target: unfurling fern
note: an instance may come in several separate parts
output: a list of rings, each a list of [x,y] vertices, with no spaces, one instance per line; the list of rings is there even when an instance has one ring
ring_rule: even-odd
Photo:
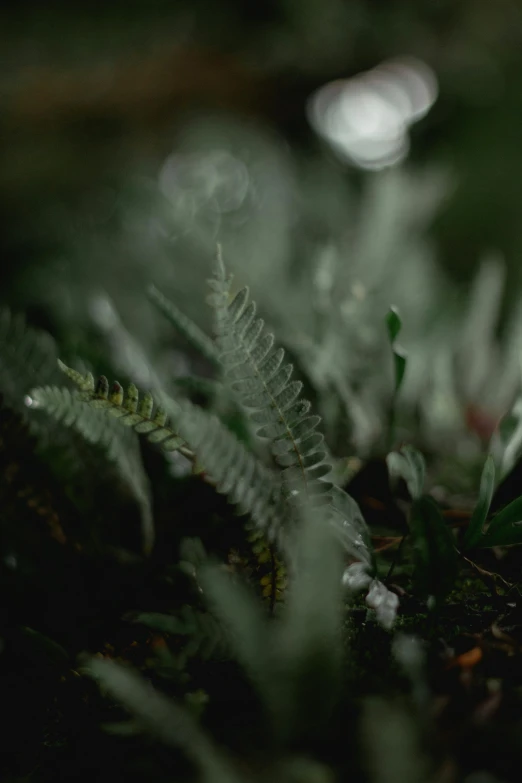
[[[242,405],[250,410],[249,416],[257,426],[256,436],[269,440],[272,453],[278,465],[282,467],[282,482],[286,499],[293,505],[324,505],[331,502],[331,482],[324,479],[333,469],[326,459],[323,435],[316,430],[321,418],[310,414],[311,403],[300,398],[302,383],[291,379],[293,366],[284,362],[284,348],[274,348],[274,335],[264,332],[264,321],[256,316],[256,304],[249,301],[249,290],[245,286],[229,303],[231,278],[227,274],[219,254],[214,278],[208,282],[213,291],[207,300],[214,306],[216,314],[216,339],[226,377]]]

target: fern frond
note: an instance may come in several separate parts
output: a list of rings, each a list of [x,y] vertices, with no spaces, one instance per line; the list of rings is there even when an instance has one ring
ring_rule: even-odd
[[[125,482],[131,489],[140,508],[144,551],[150,553],[154,540],[154,530],[149,482],[142,463],[137,439],[134,432],[121,428],[116,420],[109,419],[100,411],[87,406],[67,389],[47,386],[33,389],[31,393],[33,407],[43,409],[67,427],[73,428],[83,436],[89,443],[101,445],[106,451],[108,457],[116,466]]]
[[[240,514],[249,514],[259,529],[263,530],[270,541],[276,541],[282,546],[285,538],[283,527],[285,516],[281,493],[281,485],[277,475],[258,460],[215,415],[211,414],[184,399],[177,407],[178,424],[180,432],[215,485],[217,491],[225,496],[236,505]]]
[[[327,478],[332,470],[323,435],[317,429],[321,418],[310,413],[311,403],[301,398],[302,383],[291,379],[293,367],[284,361],[285,349],[274,347],[274,336],[265,330],[263,319],[256,317],[256,303],[249,300],[249,289],[243,287],[230,302],[231,277],[227,273],[219,252],[214,277],[208,282],[212,292],[208,298],[216,313],[216,342],[221,351],[220,360],[225,370],[225,378],[257,428],[255,435],[270,442],[270,447],[276,462],[281,468],[282,491],[284,499],[292,508],[321,506],[327,511],[326,518],[335,529],[339,540],[353,557],[372,563],[370,539],[365,522],[355,501]]]
[[[213,340],[196,324],[160,291],[153,284],[148,289],[149,298],[183,336],[204,356],[214,364],[219,365],[219,355]]]
[[[95,385],[93,375],[89,372],[84,376],[58,360],[59,368],[81,389],[77,399],[87,403],[95,409],[101,409],[118,419],[123,424],[134,429],[139,434],[144,434],[150,442],[157,444],[166,451],[184,450],[184,441],[173,428],[169,425],[166,412],[158,405],[153,416],[154,402],[151,392],[146,392],[140,402],[138,389],[134,384],[130,384],[125,395],[122,385],[115,381],[110,391],[107,377],[101,376]]]
[[[256,434],[262,439],[269,440],[273,456],[282,469],[282,481],[287,500],[293,505],[324,505],[330,503],[332,483],[325,478],[333,469],[327,461],[323,435],[316,430],[320,422],[320,416],[310,415],[311,403],[301,398],[302,383],[291,379],[294,366],[284,361],[285,353],[283,348],[274,348],[274,335],[265,331],[263,319],[256,317],[256,303],[249,300],[249,289],[244,287],[229,304],[230,278],[219,255],[214,278],[208,282],[213,292],[208,299],[216,311],[216,340],[226,378],[241,404],[249,410],[249,416],[257,427]]]
[[[113,415],[120,421],[167,450],[177,449],[202,466],[213,482],[218,492],[227,496],[241,514],[249,514],[259,527],[265,530],[270,540],[282,539],[283,516],[281,505],[280,484],[274,474],[252,455],[222,423],[217,417],[209,414],[186,400],[179,403],[165,397],[152,420],[153,396],[146,393],[138,409],[138,391],[132,383],[129,387],[126,399],[120,383],[115,383],[110,394],[107,380],[103,375],[96,384],[89,373],[85,376],[59,362],[61,368],[79,387],[78,400]],[[167,408],[174,425],[168,424]]]

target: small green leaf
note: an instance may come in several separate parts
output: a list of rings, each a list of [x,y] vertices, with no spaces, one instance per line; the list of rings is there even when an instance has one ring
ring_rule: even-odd
[[[395,347],[393,350],[395,374],[395,390],[397,393],[402,385],[404,377],[407,363],[407,359],[405,351],[401,348]]]
[[[392,306],[389,310],[386,316],[386,325],[387,325],[390,342],[393,343],[400,332],[402,327],[402,322],[399,315],[396,307]]]
[[[396,308],[391,306],[385,318],[390,343],[393,352],[395,379],[395,385],[394,392],[397,394],[402,384],[405,374],[407,359],[405,351],[401,347],[396,344],[396,339],[402,328],[402,322]]]
[[[473,511],[472,517],[465,536],[463,545],[464,549],[468,549],[480,543],[484,531],[484,527],[492,500],[495,484],[495,463],[492,455],[489,455],[485,463],[482,473],[480,485],[478,501]]]
[[[423,496],[414,501],[411,511],[410,525],[414,554],[415,569],[414,574],[414,581],[415,587],[421,595],[426,597],[433,596],[439,601],[447,595],[453,586],[457,571],[457,555],[451,530],[447,526],[437,503],[430,496]]]
[[[390,477],[392,480],[399,477],[404,479],[408,488],[410,495],[414,500],[420,498],[424,490],[425,476],[426,467],[423,455],[416,449],[413,446],[407,445],[401,448],[399,452],[393,451],[388,454],[386,460]]]
[[[494,516],[485,534],[479,542],[480,548],[487,548],[497,546],[505,546],[518,544],[522,544],[522,496],[520,496],[504,508]]]

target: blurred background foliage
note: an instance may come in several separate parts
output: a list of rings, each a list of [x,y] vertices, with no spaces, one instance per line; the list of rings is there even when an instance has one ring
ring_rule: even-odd
[[[22,283],[24,268],[62,263],[75,278],[74,245],[92,260],[105,255],[128,265],[129,243],[144,267],[165,256],[176,267],[219,234],[235,258],[256,257],[255,268],[271,263],[270,273],[290,263],[303,264],[306,244],[332,238],[350,219],[367,184],[354,166],[340,165],[316,139],[306,119],[305,102],[316,89],[333,80],[350,78],[392,57],[416,56],[433,69],[439,84],[438,100],[414,133],[407,168],[439,167],[450,172],[452,186],[430,222],[441,264],[457,282],[466,281],[486,250],[497,249],[504,255],[513,282],[518,282],[521,242],[518,216],[522,161],[518,132],[522,114],[522,9],[516,0],[481,0],[441,1],[317,0],[273,2],[154,2],[56,4],[23,2],[4,6],[2,13],[2,152],[0,183],[2,214],[3,296],[29,297]],[[192,221],[166,203],[162,209],[182,224],[163,233],[149,221],[162,222],[157,179],[169,155],[197,156],[184,164],[186,179],[177,185],[178,209],[191,212]],[[147,225],[144,248],[135,248],[136,215],[129,214],[129,200]],[[204,161],[207,149],[235,152],[239,160],[219,161]],[[219,202],[213,215],[195,208],[207,196]]]
[[[522,197],[522,152],[518,130],[522,121],[522,8],[516,0],[443,2],[382,2],[378,0],[190,3],[168,2],[57,5],[26,2],[3,7],[1,19],[3,61],[1,127],[0,206],[1,300],[58,339],[64,351],[92,358],[93,337],[127,328],[154,363],[174,375],[188,374],[187,356],[165,351],[170,336],[142,293],[152,281],[206,329],[210,326],[209,312],[201,304],[215,242],[220,241],[238,284],[250,283],[263,312],[316,387],[329,438],[364,455],[378,447],[382,433],[382,409],[389,395],[389,354],[382,322],[389,305],[399,306],[404,326],[401,337],[411,357],[402,400],[428,448],[448,445],[451,452],[469,430],[464,452],[480,450],[492,422],[511,407],[519,390],[519,300],[522,241],[517,209]],[[350,419],[349,435],[338,430],[339,416]],[[113,336],[113,350],[121,359],[126,350]]]
[[[238,284],[251,284],[263,314],[310,381],[334,454],[383,452],[391,383],[391,358],[383,321],[389,306],[398,306],[403,324],[401,340],[408,353],[408,371],[401,394],[399,438],[416,437],[424,449],[475,459],[482,453],[497,419],[512,408],[520,389],[520,220],[522,153],[518,131],[522,118],[522,8],[516,0],[440,2],[314,0],[254,3],[169,2],[46,4],[26,2],[4,6],[0,18],[4,67],[1,76],[0,252],[2,257],[0,301],[52,334],[66,358],[81,356],[100,369],[109,348],[112,368],[148,386],[151,368],[169,378],[209,372],[182,342],[172,351],[173,336],[143,293],[152,282],[201,326],[210,330],[210,312],[201,304],[216,242],[220,242]]]
[[[134,322],[146,333],[147,321],[135,294],[151,279],[182,297],[193,316],[214,243],[221,240],[232,267],[241,268],[241,279],[255,286],[258,298],[276,321],[290,306],[295,332],[307,318],[307,303],[298,292],[288,301],[289,280],[306,282],[322,253],[335,253],[343,270],[372,263],[376,253],[407,299],[417,298],[417,310],[424,311],[435,270],[444,270],[448,281],[445,302],[459,299],[486,253],[497,252],[508,269],[500,325],[505,327],[518,296],[522,245],[518,208],[522,194],[522,151],[518,132],[522,118],[522,8],[516,0],[443,2],[307,0],[303,2],[179,2],[77,3],[73,6],[24,2],[5,6],[1,13],[2,47],[2,146],[0,167],[2,299],[54,331],[74,315],[79,321],[89,291],[104,290],[114,297],[119,310],[144,316]],[[438,97],[425,117],[413,127],[409,153],[401,163],[371,172],[338,157],[311,127],[306,107],[313,93],[334,80],[349,80],[391,58],[418,57],[438,81]],[[430,250],[415,248],[415,281],[394,269],[419,236]],[[379,268],[371,274],[382,287]]]

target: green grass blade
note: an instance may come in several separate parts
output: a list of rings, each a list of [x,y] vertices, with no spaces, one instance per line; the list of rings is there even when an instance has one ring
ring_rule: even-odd
[[[482,472],[478,500],[472,514],[471,520],[464,539],[463,548],[468,549],[480,544],[484,531],[484,527],[491,503],[495,486],[495,463],[492,455],[489,455],[486,461]]]

